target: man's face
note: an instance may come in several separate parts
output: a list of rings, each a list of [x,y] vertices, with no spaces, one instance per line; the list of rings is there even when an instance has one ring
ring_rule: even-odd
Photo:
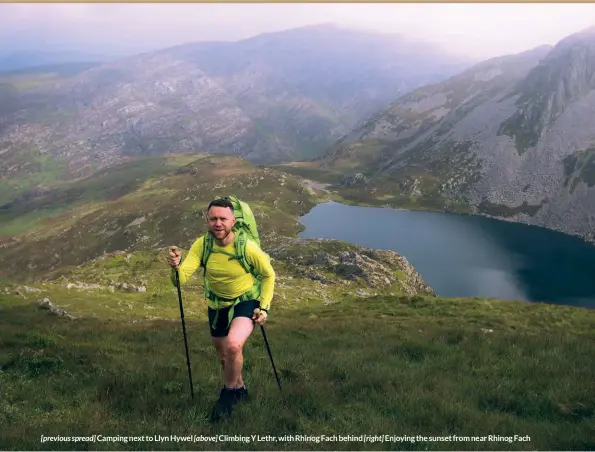
[[[210,231],[216,239],[223,240],[230,233],[232,228],[235,224],[236,220],[232,211],[230,208],[217,206],[213,206],[209,209],[208,216],[208,223]]]

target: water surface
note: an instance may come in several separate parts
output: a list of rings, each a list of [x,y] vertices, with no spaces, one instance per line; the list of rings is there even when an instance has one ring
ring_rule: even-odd
[[[338,239],[370,248],[393,250],[404,256],[417,270],[438,295],[449,297],[490,297],[562,304],[595,308],[595,247],[578,238],[542,228],[475,216],[433,212],[411,211],[369,207],[349,206],[334,202],[328,202],[317,206],[299,220],[306,227],[300,237]]]

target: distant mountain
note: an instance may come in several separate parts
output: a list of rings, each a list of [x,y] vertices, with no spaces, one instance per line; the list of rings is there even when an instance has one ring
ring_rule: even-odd
[[[0,54],[0,77],[2,72],[15,71],[42,66],[55,65],[66,63],[79,63],[83,62],[88,63],[92,62],[96,63],[108,61],[110,58],[107,56],[88,53],[67,51],[61,52],[24,52]]]
[[[172,152],[203,152],[236,154],[257,163],[270,162],[315,156],[350,129],[359,120],[384,105],[392,98],[428,83],[445,79],[468,64],[427,45],[408,41],[398,36],[367,33],[326,26],[314,26],[263,35],[237,42],[208,42],[184,45],[106,63],[65,80],[20,91],[11,111],[0,117],[0,140],[7,155],[23,148],[35,148],[41,153],[67,158],[73,171],[93,165],[104,166],[119,161],[124,155],[148,155]],[[0,172],[7,173],[6,166]]]
[[[468,204],[474,211],[564,231],[595,241],[595,105],[595,28],[565,38],[554,47],[540,47],[528,52],[487,61],[441,83],[422,88],[397,99],[389,107],[361,122],[340,140],[320,161],[321,166],[352,174],[346,181],[352,183],[355,172],[361,172],[357,180],[367,182],[368,187],[392,184],[393,194],[440,198],[445,205],[456,201]]]
[[[75,75],[86,70],[97,66],[101,64],[100,62],[88,62],[83,61],[79,62],[74,62],[58,63],[38,66],[34,66],[16,69],[3,72],[0,72],[0,80],[5,80],[9,78],[13,79],[23,77],[39,75],[46,75],[51,74],[60,77],[66,77]]]

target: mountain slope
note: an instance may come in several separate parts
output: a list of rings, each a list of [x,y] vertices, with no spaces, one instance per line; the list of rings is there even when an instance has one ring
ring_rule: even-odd
[[[360,181],[367,180],[377,196],[384,195],[426,197],[449,209],[454,203],[467,206],[473,211],[547,227],[594,240],[595,184],[595,130],[590,126],[595,120],[595,32],[591,29],[568,37],[551,49],[542,47],[521,54],[490,60],[442,83],[421,89],[399,98],[387,109],[362,122],[334,146],[320,162],[326,168],[349,173],[361,172]]]
[[[0,206],[0,278],[31,280],[40,278],[54,271],[78,265],[109,252],[149,250],[175,243],[186,247],[207,228],[202,213],[211,200],[220,195],[235,194],[248,201],[259,214],[257,219],[265,246],[281,235],[293,235],[300,227],[294,218],[305,213],[313,204],[313,194],[295,177],[267,169],[259,169],[238,157],[201,155],[194,154],[135,158],[78,180],[54,183],[45,189],[30,190]]]
[[[20,71],[36,67],[78,63],[100,62],[109,60],[110,56],[79,52],[65,51],[61,51],[47,52],[39,51],[37,52],[24,52],[0,53],[0,74],[9,71]]]
[[[346,446],[331,432],[355,432],[351,446],[365,448],[373,442],[357,440],[362,431],[393,447],[420,446],[422,441],[393,432],[433,431],[443,439],[423,441],[425,449],[441,450],[455,428],[459,443],[469,449],[503,447],[593,450],[594,387],[594,311],[574,307],[488,299],[448,299],[435,296],[417,272],[396,252],[368,249],[334,240],[296,239],[297,219],[317,201],[317,195],[297,178],[270,169],[258,168],[238,157],[203,155],[171,155],[136,158],[75,181],[58,181],[10,200],[0,208],[0,278],[0,382],[4,397],[0,406],[0,419],[6,419],[1,438],[10,448],[67,447],[134,449],[159,442],[164,448],[227,449],[252,440],[259,449],[284,450],[319,448],[333,450]],[[190,399],[177,293],[164,257],[167,245],[178,244],[184,251],[205,229],[202,211],[214,196],[235,193],[253,205],[265,250],[270,254],[277,275],[273,303],[266,330],[283,389],[279,393],[259,330],[246,343],[244,374],[252,399],[236,407],[231,421],[217,425],[207,420],[221,384],[219,364],[208,333],[200,271],[181,289],[195,397]],[[47,432],[77,431],[77,441]],[[497,436],[471,438],[498,425]],[[265,439],[251,439],[266,423]],[[200,432],[189,441],[181,431]]]
[[[22,230],[0,246],[2,287],[0,293],[0,380],[6,396],[0,405],[0,419],[6,419],[2,444],[28,449],[61,427],[90,438],[100,427],[103,437],[127,435],[140,437],[163,428],[197,430],[204,438],[235,432],[232,440],[211,442],[208,449],[227,449],[241,435],[247,438],[265,422],[278,441],[259,440],[258,449],[295,449],[298,439],[280,439],[288,434],[309,436],[348,431],[393,435],[397,419],[400,431],[429,430],[446,437],[456,426],[460,442],[475,450],[480,442],[489,450],[496,443],[509,446],[522,418],[524,440],[517,447],[592,449],[594,407],[593,310],[564,306],[489,299],[451,299],[435,296],[417,272],[396,252],[368,249],[334,240],[296,239],[297,219],[317,198],[298,178],[275,171],[255,167],[239,158],[204,155],[173,155],[137,158],[78,181],[59,184],[44,193],[31,193],[3,209]],[[201,273],[196,273],[182,291],[195,397],[190,399],[178,300],[164,256],[168,244],[179,244],[184,252],[205,227],[201,214],[210,199],[224,193],[237,193],[254,207],[265,250],[270,254],[277,276],[271,314],[265,328],[283,389],[279,393],[259,330],[245,345],[245,377],[253,400],[238,406],[230,422],[218,426],[206,420],[220,386],[220,365],[208,336]],[[346,441],[300,441],[304,449],[344,447]],[[464,440],[499,424],[498,439]],[[197,442],[162,440],[164,448],[196,449]],[[137,448],[143,440],[121,440],[119,448]],[[424,448],[441,450],[446,441],[426,441]],[[413,440],[384,439],[397,447]],[[76,443],[107,445],[97,438]],[[71,439],[45,441],[68,446]],[[32,226],[22,222],[29,213],[34,216]],[[354,446],[372,444],[353,439]],[[0,215],[1,227],[11,221]],[[64,210],[51,213],[52,204]]]
[[[221,367],[208,333],[206,309],[199,284],[184,285],[182,293],[194,396],[190,397],[177,291],[167,280],[169,274],[162,253],[107,256],[80,268],[71,276],[133,281],[143,272],[151,275],[142,289],[119,283],[112,286],[64,280],[8,289],[0,295],[0,383],[3,389],[0,418],[7,420],[2,431],[3,444],[14,450],[39,448],[40,440],[54,449],[134,450],[155,448],[183,450],[222,450],[251,448],[261,450],[415,449],[434,450],[455,449],[472,450],[594,450],[595,370],[594,328],[595,311],[564,306],[484,299],[449,299],[429,295],[395,296],[379,288],[379,295],[361,299],[353,281],[312,281],[286,271],[293,252],[305,250],[299,242],[287,257],[277,256],[273,264],[278,273],[272,310],[265,329],[283,391],[279,391],[262,334],[257,329],[244,346],[244,376],[251,398],[237,406],[229,422],[213,424],[207,420],[221,385]],[[78,443],[64,434],[51,434],[63,430],[76,432]],[[267,424],[266,434],[254,434]]]
[[[317,155],[330,143],[345,133],[362,117],[385,104],[391,98],[427,83],[440,80],[460,69],[464,64],[431,48],[396,37],[358,32],[320,25],[264,35],[238,42],[210,42],[185,45],[107,63],[65,80],[20,92],[9,111],[0,117],[0,151],[9,153],[18,148],[37,148],[40,153],[69,158],[71,171],[112,164],[124,155],[151,155],[169,152],[188,152],[233,153],[255,162],[266,162]]]

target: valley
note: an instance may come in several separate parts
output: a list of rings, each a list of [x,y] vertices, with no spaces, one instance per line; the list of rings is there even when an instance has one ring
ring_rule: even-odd
[[[402,254],[332,239],[297,237],[304,227],[298,219],[323,202],[483,215],[552,229],[595,242],[592,115],[595,37],[589,30],[557,43],[471,65],[425,45],[328,26],[312,26],[231,42],[192,43],[104,63],[75,63],[0,74],[0,331],[1,443],[15,449],[135,449],[278,450],[342,448],[440,450],[454,445],[440,442],[382,443],[297,442],[181,442],[40,443],[41,435],[185,435],[191,433],[245,435],[417,434],[442,436],[529,435],[529,442],[486,441],[456,443],[461,450],[594,449],[595,309],[483,297],[441,297]],[[284,389],[279,394],[260,332],[256,331],[246,347],[246,377],[254,402],[240,406],[226,425],[211,425],[207,415],[220,385],[220,366],[209,338],[201,271],[182,289],[197,398],[189,399],[177,294],[165,258],[168,247],[176,244],[184,254],[206,229],[204,212],[211,199],[232,194],[247,202],[254,211],[264,249],[272,259],[277,281],[267,330]]]

